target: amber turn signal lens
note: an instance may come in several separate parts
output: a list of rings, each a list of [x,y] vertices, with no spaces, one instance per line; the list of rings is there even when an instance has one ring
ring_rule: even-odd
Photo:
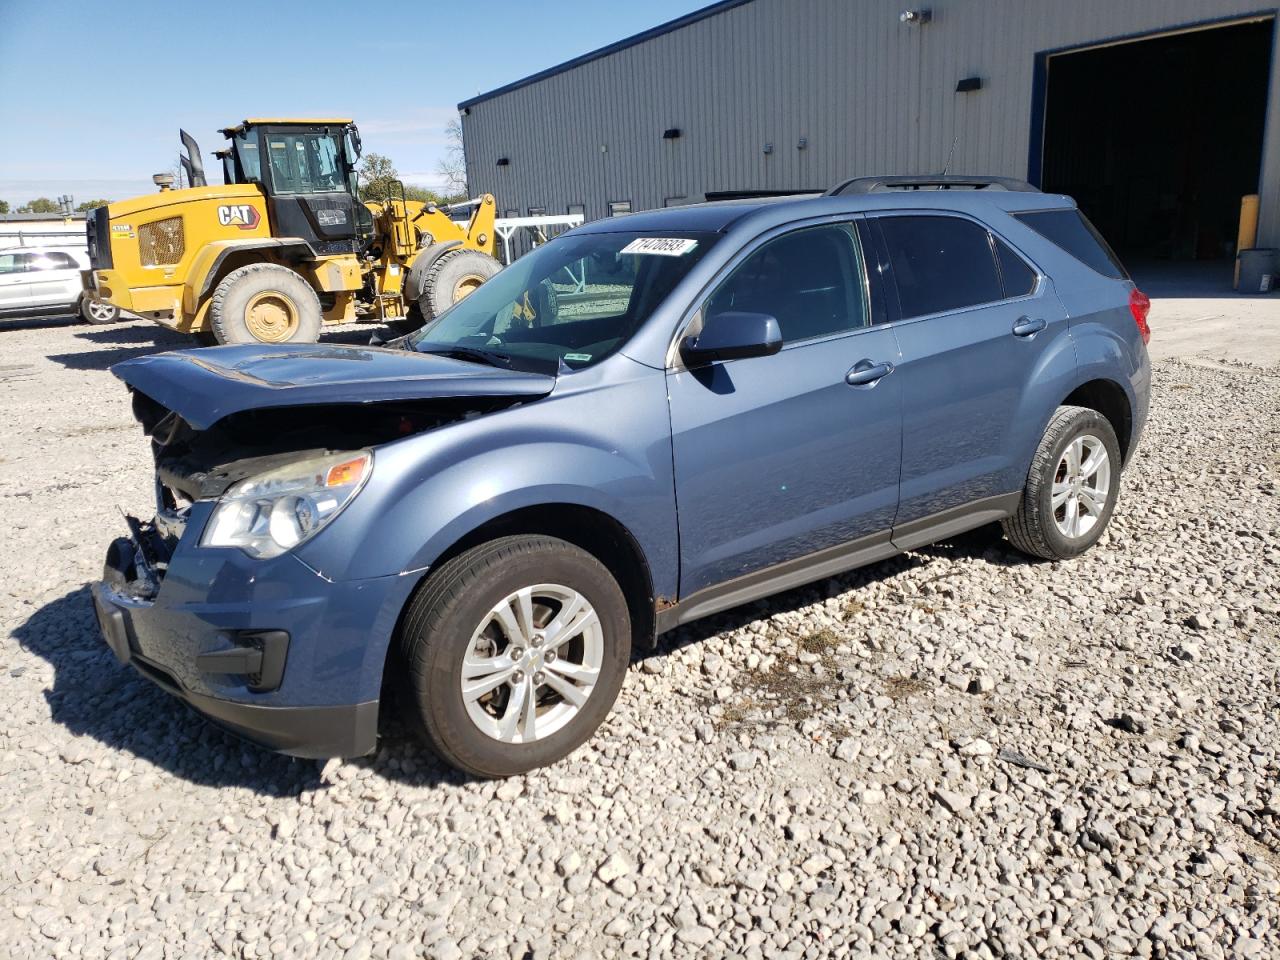
[[[363,475],[367,461],[367,457],[360,457],[336,465],[330,468],[326,476],[325,486],[329,487],[350,485],[357,483]]]

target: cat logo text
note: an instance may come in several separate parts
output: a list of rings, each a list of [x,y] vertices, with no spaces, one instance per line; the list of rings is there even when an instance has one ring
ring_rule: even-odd
[[[260,215],[256,208],[249,204],[241,204],[237,205],[222,205],[217,208],[217,215],[219,223],[224,226],[237,226],[241,229],[251,229],[257,226],[260,221]]]

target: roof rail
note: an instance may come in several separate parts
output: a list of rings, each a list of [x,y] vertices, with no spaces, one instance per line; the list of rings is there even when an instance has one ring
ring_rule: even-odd
[[[957,175],[921,175],[917,176],[881,176],[853,178],[843,182],[830,189],[826,195],[831,196],[899,191],[964,189],[969,190],[990,190],[1016,192],[1041,192],[1026,181],[1006,177]]]

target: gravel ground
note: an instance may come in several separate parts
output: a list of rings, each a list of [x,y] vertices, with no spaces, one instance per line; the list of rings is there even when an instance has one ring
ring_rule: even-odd
[[[9,718],[0,728],[0,940],[13,957],[457,957],[648,956],[1278,957],[1280,945],[1280,369],[1160,361],[1151,422],[1108,535],[1087,557],[1065,564],[1026,563],[989,531],[979,532],[681,630],[634,664],[614,714],[590,745],[555,768],[501,783],[465,781],[394,729],[375,757],[323,765],[273,756],[230,739],[115,662],[97,635],[86,586],[122,525],[115,507],[147,512],[151,485],[146,446],[108,364],[182,341],[142,322],[101,329],[70,325],[0,331],[0,503],[8,544],[0,563],[0,689]]]

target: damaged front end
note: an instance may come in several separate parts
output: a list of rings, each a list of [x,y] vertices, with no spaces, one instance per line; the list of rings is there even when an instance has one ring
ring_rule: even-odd
[[[286,346],[270,350],[233,348],[154,355],[115,366],[112,371],[132,389],[134,414],[151,440],[155,466],[156,515],[149,522],[129,517],[130,538],[113,549],[113,557],[123,574],[113,586],[130,596],[152,597],[191,521],[194,504],[222,501],[206,520],[203,546],[240,546],[249,556],[271,557],[313,536],[359,488],[372,468],[372,451],[381,445],[545,396],[555,384],[555,377],[497,369],[447,358],[394,351],[346,347]]]
[[[127,517],[128,535],[110,545],[102,581],[92,591],[103,636],[117,658],[231,731],[281,752],[308,757],[361,755],[376,746],[382,658],[396,619],[417,580],[395,574],[330,578],[305,562],[297,552],[368,485],[379,458],[397,441],[524,403],[550,392],[555,379],[514,374],[441,358],[385,358],[365,350],[286,351],[251,355],[228,348],[210,352],[223,360],[179,354],[143,358],[112,369],[132,390],[134,414],[150,439],[154,459],[155,513],[151,520]]]
[[[354,496],[372,469],[373,450],[381,445],[460,420],[478,417],[516,402],[511,398],[434,399],[430,401],[249,410],[231,415],[204,430],[197,430],[175,411],[168,410],[144,394],[134,390],[134,413],[151,440],[155,469],[156,515],[149,521],[126,515],[129,536],[111,544],[105,576],[114,591],[138,599],[153,599],[191,520],[194,504],[216,504],[204,519],[201,546],[238,546],[252,557],[274,557],[314,536]]]

